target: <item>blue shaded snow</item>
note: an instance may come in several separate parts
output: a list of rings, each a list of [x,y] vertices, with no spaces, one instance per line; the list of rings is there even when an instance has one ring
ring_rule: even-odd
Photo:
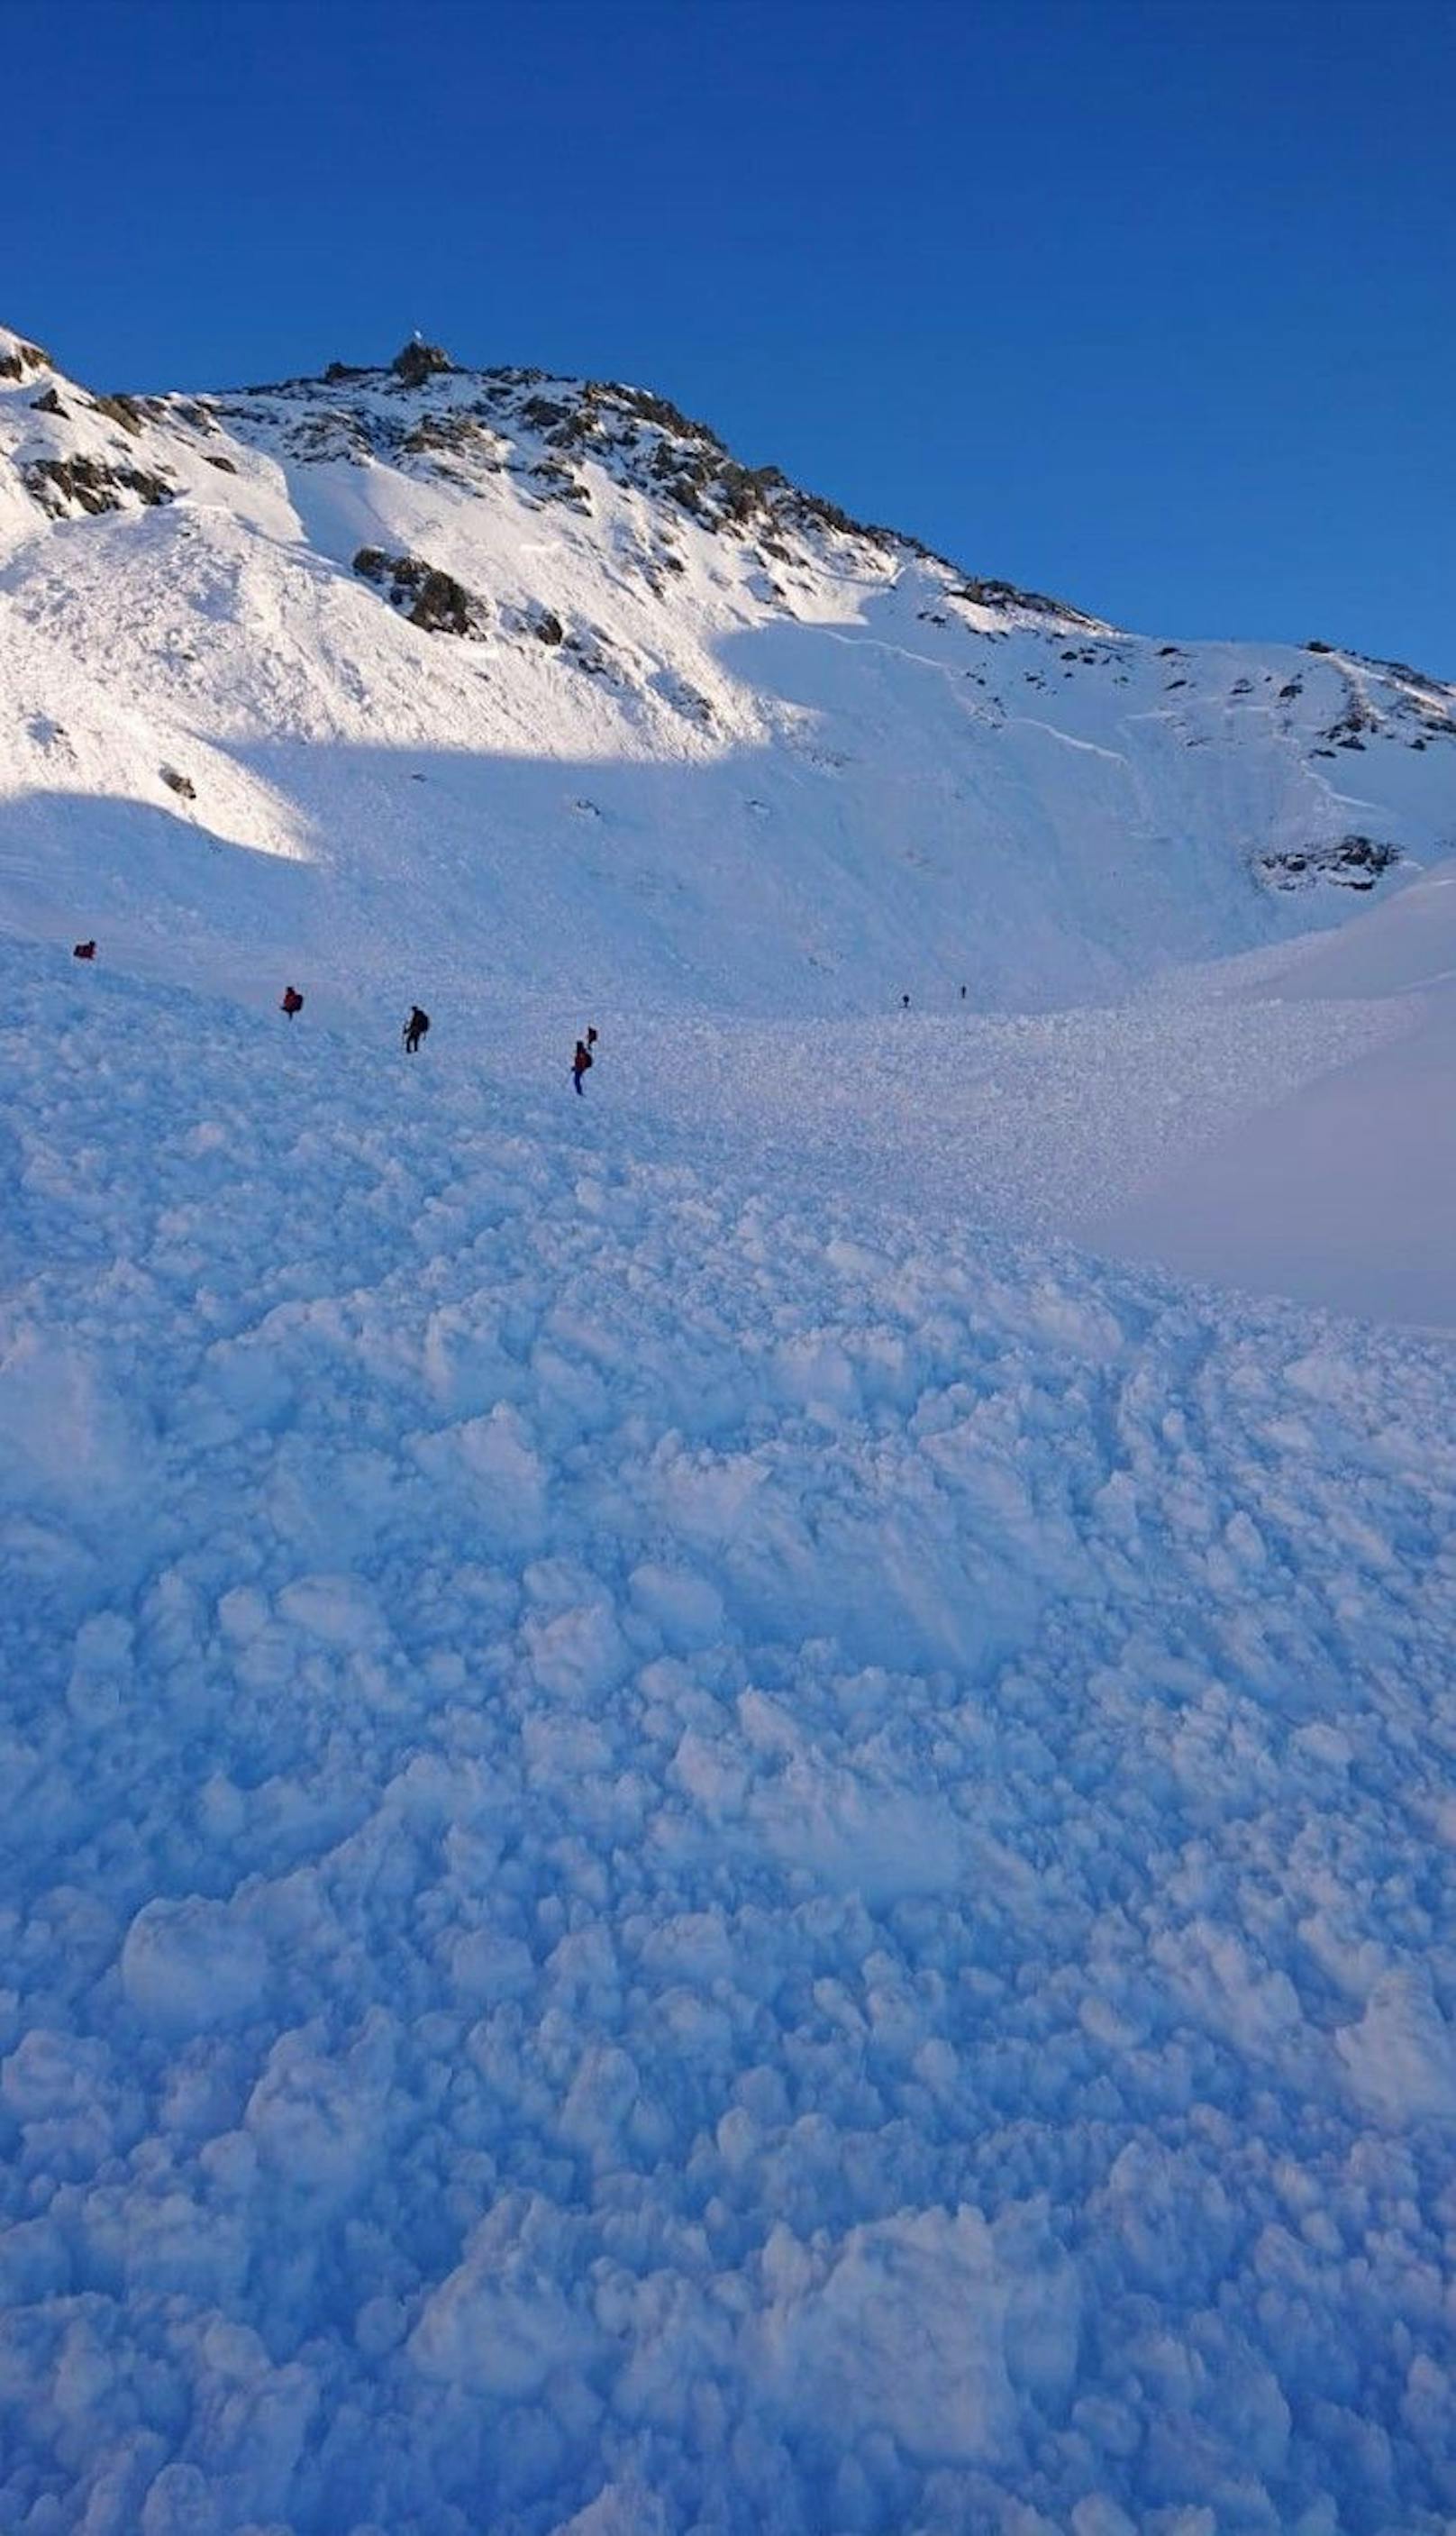
[[[437,1034],[408,1067],[387,1021],[375,1046],[4,945],[0,1395],[0,2531],[162,2536],[514,2536],[988,2529],[1014,2536],[1441,2530],[1456,2512],[1454,1389],[1447,1348],[911,1221],[794,1173],[618,1101],[606,1043],[584,1104],[492,1080]]]

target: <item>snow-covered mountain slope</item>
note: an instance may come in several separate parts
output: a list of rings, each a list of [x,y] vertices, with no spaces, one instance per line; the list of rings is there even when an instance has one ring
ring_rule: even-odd
[[[172,991],[0,939],[0,2526],[35,2536],[823,2536],[826,2530],[989,2536],[1444,2536],[1456,2507],[1451,2148],[1456,2113],[1452,1642],[1456,1491],[1450,1349],[1210,1299],[888,1209],[855,1172],[803,1188],[800,1144],[776,1155],[747,1100],[689,1131],[619,1080],[611,1035],[584,1101],[459,1064],[447,1037],[417,1057],[186,989]]]
[[[458,371],[416,346],[391,366],[208,398],[102,398],[77,387],[18,337],[0,335],[0,915],[51,938],[102,928],[113,951],[179,977],[275,980],[281,966],[338,997],[406,989],[438,1000],[520,986],[645,1006],[828,1014],[957,995],[989,1010],[1108,997],[1169,964],[1237,952],[1334,919],[1456,841],[1456,693],[1406,669],[1325,650],[1146,641],[957,569],[732,459],[712,434],[646,393],[511,371]]]
[[[1048,1245],[1067,1231],[1317,1293],[1332,1172],[1364,1243],[1340,1299],[1456,1322],[1440,1153],[1451,1062],[1453,694],[1354,656],[1144,643],[844,522],[639,392],[404,363],[216,399],[96,400],[0,337],[0,2530],[70,2536],[1444,2536],[1456,2511],[1452,1699],[1456,1387],[1449,1345],[1198,1293]],[[585,1101],[565,1065],[588,1019],[603,1030]],[[396,1035],[416,994],[436,1027],[413,1060]],[[1389,1290],[1414,1231],[1441,1265]]]

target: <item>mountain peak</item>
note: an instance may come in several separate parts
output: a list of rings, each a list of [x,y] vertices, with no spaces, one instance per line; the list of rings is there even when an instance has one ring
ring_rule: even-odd
[[[777,1009],[855,1005],[897,980],[968,982],[981,1005],[1084,998],[1171,962],[1252,947],[1395,882],[1456,836],[1456,691],[1340,651],[1146,641],[944,558],[736,457],[716,432],[650,389],[519,367],[468,368],[417,336],[387,360],[206,396],[98,395],[54,369],[31,339],[0,333],[0,557],[17,791],[68,840],[67,798],[125,802],[109,904],[88,824],[85,932],[126,902],[132,853],[151,856],[179,932],[195,922],[193,831],[292,869],[275,898],[253,868],[238,901],[285,928],[291,965],[319,930],[360,976],[458,937],[515,976],[590,975],[640,1000],[667,991]]]
[[[457,366],[443,347],[425,342],[417,331],[395,356],[390,366],[407,386],[418,386],[431,376],[452,372]]]

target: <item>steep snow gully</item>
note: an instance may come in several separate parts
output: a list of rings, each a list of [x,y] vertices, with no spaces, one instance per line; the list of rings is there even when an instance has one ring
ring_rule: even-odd
[[[1190,1294],[1066,1254],[918,1229],[849,1190],[812,1196],[614,1103],[606,1064],[589,1109],[381,1049],[6,945],[0,1458],[8,1646],[0,2131],[0,2526],[31,2531],[852,2529],[1438,2530],[1456,2507],[1450,2141],[1456,2118],[1452,1386],[1444,1346]]]
[[[441,367],[442,354],[213,400],[96,399],[0,337],[0,2536],[1449,2536],[1456,2519],[1456,1379],[1455,695],[1414,671],[1345,654],[1146,644],[846,522],[640,391]],[[582,1102],[566,1069],[588,1021],[602,1033]],[[436,1026],[411,1061],[397,1032],[416,994]]]

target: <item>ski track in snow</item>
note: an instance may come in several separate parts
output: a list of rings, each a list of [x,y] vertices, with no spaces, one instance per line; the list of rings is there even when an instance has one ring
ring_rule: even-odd
[[[661,2536],[686,2529],[1436,2536],[1456,2514],[1451,2151],[1456,2105],[1452,1375],[1447,1348],[968,1233],[846,1150],[806,1177],[807,1134],[775,1158],[733,1069],[697,1146],[662,1042],[627,1103],[608,1039],[585,1103],[546,1097],[435,1036],[412,1066],[390,1046],[1,947],[0,1530],[7,1682],[0,1923],[0,2530],[140,2535]]]

